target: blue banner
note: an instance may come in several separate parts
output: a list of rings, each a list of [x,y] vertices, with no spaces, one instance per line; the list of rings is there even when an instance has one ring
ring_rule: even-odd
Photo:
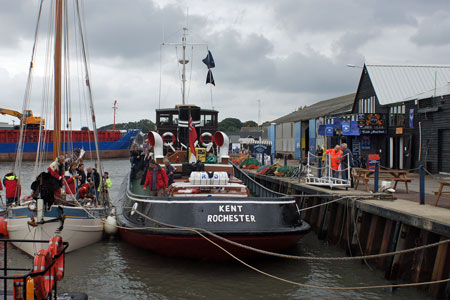
[[[414,109],[412,109],[414,108],[410,109],[409,114],[409,128],[414,128]]]
[[[324,125],[319,125],[318,131],[318,135],[325,136],[325,130],[326,126]]]
[[[346,121],[344,122],[342,122],[342,135],[351,135],[351,131],[350,122]]]
[[[350,135],[357,136],[361,135],[360,134],[359,128],[358,121],[351,121],[350,124]]]
[[[334,134],[334,128],[333,124],[327,124],[325,130],[326,136],[333,136]]]
[[[340,129],[341,127],[341,119],[342,118],[337,117],[333,118],[333,124],[335,129]]]

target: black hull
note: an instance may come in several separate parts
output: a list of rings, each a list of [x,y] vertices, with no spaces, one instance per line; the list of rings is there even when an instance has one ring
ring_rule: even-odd
[[[230,244],[213,235],[215,235],[246,245],[260,249],[278,252],[283,251],[296,245],[300,238],[310,231],[310,225],[300,219],[295,199],[288,197],[259,197],[239,198],[227,197],[213,198],[209,197],[169,198],[160,198],[145,196],[132,192],[128,180],[123,185],[123,197],[122,202],[123,210],[118,219],[120,225],[132,230],[120,229],[122,239],[136,246],[165,255],[199,259],[211,259],[218,260],[231,258],[228,254],[193,230],[198,229],[205,236],[236,255],[240,258],[258,256],[258,253]],[[138,202],[136,210],[140,213],[132,213],[130,208]]]

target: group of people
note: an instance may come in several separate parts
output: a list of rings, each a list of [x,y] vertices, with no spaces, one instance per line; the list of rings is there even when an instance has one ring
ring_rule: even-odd
[[[164,158],[165,170],[157,163],[153,157],[153,154],[150,147],[147,147],[142,151],[137,144],[134,144],[130,152],[131,172],[131,180],[141,178],[140,184],[144,186],[143,190],[149,190],[151,196],[157,196],[159,197],[166,196],[168,187],[174,182],[174,178],[175,168],[170,163],[168,157]]]
[[[328,149],[324,152],[321,150],[324,155],[330,155],[329,156],[331,166],[332,176],[336,178],[342,177],[342,179],[347,180],[352,180],[351,173],[351,169],[353,166],[353,156],[351,151],[348,147],[346,143],[336,145],[333,149]],[[350,178],[347,177],[350,172]],[[325,156],[323,157],[325,160]]]
[[[55,200],[63,199],[61,188],[64,188],[66,197],[65,200],[70,201],[82,199],[91,199],[97,202],[100,191],[108,192],[106,191],[113,185],[108,172],[104,172],[102,179],[96,168],[90,166],[85,169],[85,166],[81,159],[77,158],[73,159],[68,159],[61,154],[56,160],[52,162],[48,168],[48,172],[51,176],[49,180],[51,184],[57,187],[54,191],[54,196]]]
[[[105,172],[102,178],[98,172],[97,169],[89,166],[85,171],[85,166],[78,152],[75,149],[73,157],[68,158],[63,155],[58,156],[49,166],[46,171],[39,174],[31,185],[32,192],[31,196],[26,197],[35,199],[42,198],[49,208],[54,203],[65,201],[72,202],[76,200],[84,200],[89,199],[96,203],[100,192],[102,191],[107,193],[112,184],[108,172]],[[21,194],[21,187],[19,177],[12,171],[8,171],[0,185],[0,192],[5,188],[6,202],[7,205],[18,204]]]

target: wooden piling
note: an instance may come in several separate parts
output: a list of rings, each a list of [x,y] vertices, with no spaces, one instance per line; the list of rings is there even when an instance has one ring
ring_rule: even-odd
[[[444,279],[444,275],[449,273],[448,267],[448,263],[446,269],[446,262],[450,258],[450,254],[448,250],[449,248],[449,243],[445,243],[438,246],[437,252],[432,274],[431,280],[434,281]],[[435,297],[439,297],[441,293],[440,292],[443,285],[441,284],[434,284],[429,286],[429,293]],[[448,239],[448,237],[441,236],[440,241]]]

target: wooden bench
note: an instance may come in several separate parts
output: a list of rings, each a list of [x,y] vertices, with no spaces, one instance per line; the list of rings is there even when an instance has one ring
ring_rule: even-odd
[[[409,193],[408,183],[412,181],[411,179],[406,177],[407,172],[402,170],[379,170],[379,178],[378,176],[379,181],[385,180],[390,181],[394,181],[394,189],[396,189],[398,182],[405,182],[406,192]],[[367,193],[369,189],[368,182],[374,179],[374,175],[375,171],[367,169],[356,168],[354,169],[355,173],[355,189],[357,189],[360,180],[365,184]]]
[[[438,191],[436,192],[434,192],[435,197],[435,201],[434,206],[437,206],[439,199],[441,196],[448,197],[450,198],[450,192],[442,192],[444,187],[447,186],[449,186],[450,188],[450,182],[446,182],[440,181],[440,186]]]

